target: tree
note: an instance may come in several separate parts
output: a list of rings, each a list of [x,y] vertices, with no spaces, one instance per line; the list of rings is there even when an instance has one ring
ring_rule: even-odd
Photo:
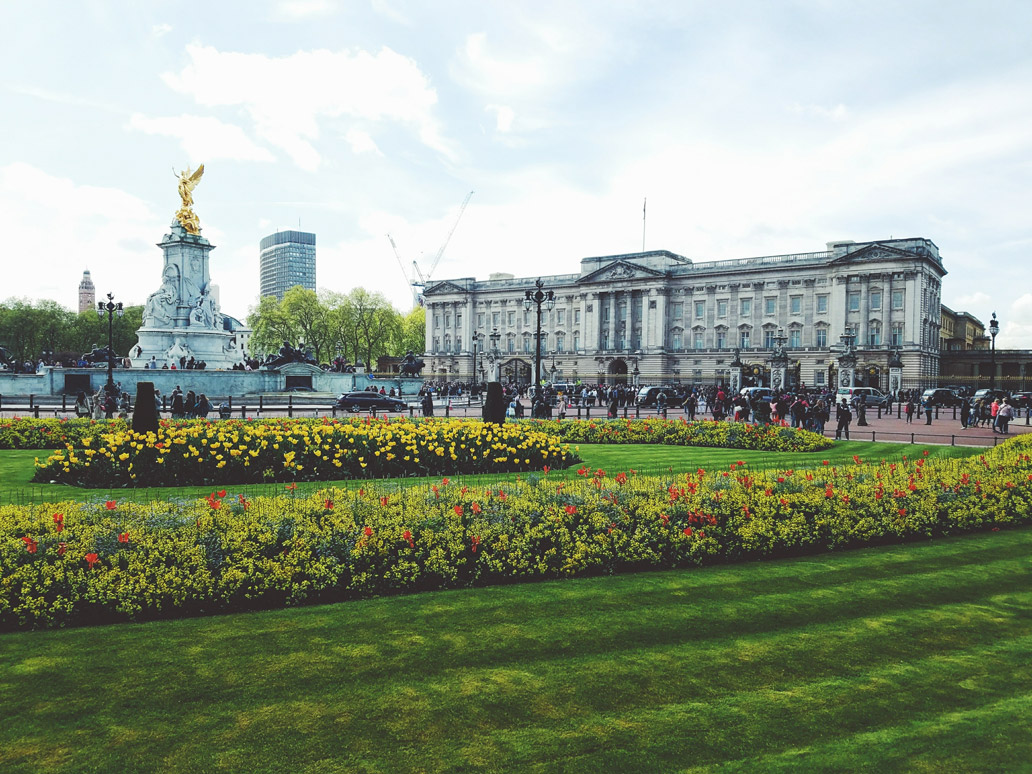
[[[277,352],[284,341],[296,344],[298,337],[298,332],[289,319],[283,314],[280,303],[274,295],[260,298],[257,309],[252,309],[247,318],[247,323],[253,330],[249,345],[252,353],[266,354]]]
[[[323,355],[332,350],[329,338],[326,307],[321,303],[315,291],[296,286],[286,291],[280,306],[281,313],[298,332],[305,345],[310,348],[317,362],[323,362]],[[297,340],[291,344],[298,344]]]
[[[425,324],[426,316],[426,307],[417,306],[404,316],[402,322],[402,339],[398,349],[400,353],[411,351],[417,354],[423,354],[426,350]]]

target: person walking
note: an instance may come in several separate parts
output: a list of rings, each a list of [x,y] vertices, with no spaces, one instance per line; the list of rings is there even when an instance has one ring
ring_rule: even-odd
[[[852,420],[852,414],[846,399],[844,397],[838,408],[837,415],[836,440],[840,440],[844,433],[847,442],[849,439],[849,427]]]
[[[1009,400],[1004,400],[1000,406],[997,413],[996,426],[994,429],[1002,434],[1009,434],[1008,428],[1009,423],[1014,413],[1014,409]]]
[[[923,403],[923,408],[925,413],[926,419],[926,425],[932,425],[932,416],[934,409],[934,403],[931,397],[927,397]]]
[[[914,401],[911,399],[909,399],[906,404],[904,412],[905,413],[906,423],[912,423],[914,413],[915,409]]]
[[[998,423],[997,421],[1000,408],[1000,403],[999,398],[995,398],[990,406],[990,414],[992,427],[994,432],[998,432]]]
[[[967,429],[971,413],[971,408],[970,403],[966,400],[964,400],[961,405],[960,414],[960,418],[962,429]]]

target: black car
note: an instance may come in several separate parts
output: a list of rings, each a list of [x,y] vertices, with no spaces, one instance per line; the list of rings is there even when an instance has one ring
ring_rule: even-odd
[[[1011,404],[1018,408],[1027,409],[1032,407],[1032,392],[1026,392],[1017,392],[1010,396]]]
[[[359,412],[370,412],[374,410],[378,412],[405,412],[408,408],[408,404],[396,398],[370,391],[343,393],[336,401],[335,408],[342,411]]]
[[[946,407],[959,406],[965,400],[952,390],[944,388],[932,388],[924,391],[921,398],[922,404],[925,404],[930,397],[933,406]]]

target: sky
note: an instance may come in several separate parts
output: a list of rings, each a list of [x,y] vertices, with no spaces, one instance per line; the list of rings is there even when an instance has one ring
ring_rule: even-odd
[[[1032,348],[1032,285],[1027,280],[1032,237],[1032,4],[1026,0],[846,2],[823,0],[456,2],[285,0],[130,1],[0,0],[0,220],[4,227],[0,298],[52,299],[74,309],[83,269],[89,269],[99,292],[138,305],[160,286],[161,241],[179,204],[173,171],[205,163],[205,175],[193,195],[203,234],[216,246],[209,267],[225,312],[243,319],[258,300],[258,241],[279,229],[316,232],[318,288],[345,293],[357,287],[384,293],[402,312],[411,308],[412,261],[426,272],[454,226],[453,235],[431,279],[576,273],[582,257],[664,249],[699,261],[824,250],[828,241],[926,237],[937,243],[946,269],[942,302],[987,322],[995,310],[1002,322],[998,348]]]

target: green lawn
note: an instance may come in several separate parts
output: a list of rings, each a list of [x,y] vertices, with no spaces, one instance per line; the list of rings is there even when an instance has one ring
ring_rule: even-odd
[[[818,465],[826,458],[832,464],[852,464],[852,455],[859,455],[866,460],[900,460],[903,454],[913,458],[928,450],[930,456],[959,457],[982,453],[982,449],[966,447],[927,446],[890,443],[840,442],[824,452],[810,453],[753,452],[710,448],[655,445],[580,445],[577,451],[589,467],[613,473],[634,469],[644,473],[660,473],[708,468],[725,468],[731,463],[741,460],[758,469],[767,467],[796,468]],[[36,457],[44,458],[50,454],[49,450],[0,451],[0,503],[28,504],[71,499],[98,501],[109,499],[142,501],[205,496],[213,490],[213,486],[102,490],[30,482],[34,472],[33,462]],[[228,486],[233,493],[242,492],[249,497],[283,492],[283,484]],[[452,478],[481,482],[511,480],[512,473],[486,476]],[[333,482],[313,482],[298,484],[299,492],[314,491]],[[577,475],[575,466],[567,471],[553,471],[550,475],[563,477]]]
[[[7,772],[116,771],[377,772],[768,772],[772,771],[973,772],[1028,771],[1032,744],[1032,529],[1018,530],[772,562],[436,593],[211,618],[0,635],[0,770]]]

